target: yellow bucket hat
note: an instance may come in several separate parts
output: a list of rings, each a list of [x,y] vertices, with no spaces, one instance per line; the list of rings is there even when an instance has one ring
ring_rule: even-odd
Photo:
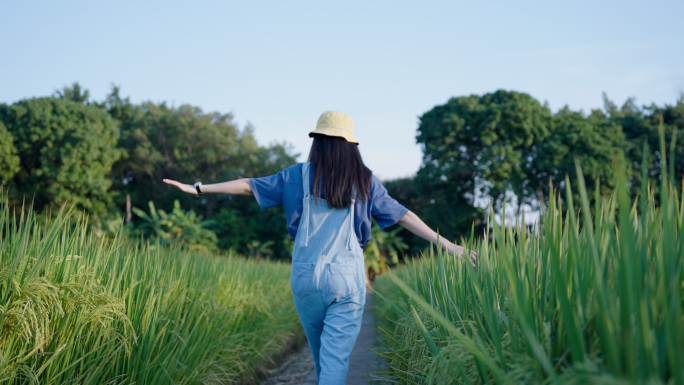
[[[309,133],[310,138],[314,134],[320,134],[330,136],[342,137],[349,142],[359,144],[358,140],[353,136],[354,120],[348,115],[339,111],[325,111],[320,116],[315,130]]]

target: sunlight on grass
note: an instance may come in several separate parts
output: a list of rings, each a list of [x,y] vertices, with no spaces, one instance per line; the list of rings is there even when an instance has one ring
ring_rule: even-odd
[[[114,383],[175,384],[231,383],[254,377],[254,370],[283,348],[289,340],[301,332],[290,294],[288,264],[256,262],[230,255],[218,257],[155,244],[137,244],[119,239],[98,239],[87,231],[87,224],[74,218],[69,210],[63,210],[47,223],[38,223],[29,208],[12,214],[3,195],[0,199],[0,319],[0,379],[9,383],[96,384]]]

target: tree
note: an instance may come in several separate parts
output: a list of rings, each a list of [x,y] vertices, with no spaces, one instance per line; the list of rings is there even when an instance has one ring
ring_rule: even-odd
[[[423,162],[415,178],[418,193],[426,197],[428,204],[420,210],[425,221],[436,228],[441,234],[451,238],[467,232],[470,223],[481,223],[481,210],[475,206],[477,161],[478,149],[470,145],[473,141],[471,133],[475,120],[479,118],[479,97],[472,95],[468,97],[452,98],[444,105],[437,106],[420,117],[420,122],[416,141],[423,146]]]
[[[101,108],[77,103],[64,99],[47,97],[23,100],[8,106],[0,106],[0,119],[14,139],[14,144],[20,156],[20,169],[12,178],[13,187],[10,198],[15,204],[20,202],[22,197],[33,198],[34,208],[40,211],[49,207],[55,208],[67,201],[97,218],[104,216],[110,207],[111,197],[109,193],[111,182],[109,175],[112,165],[120,157],[120,151],[115,147],[119,134],[117,123]]]
[[[9,182],[20,169],[20,159],[11,134],[7,129],[4,123],[0,120],[0,182],[5,181]],[[2,109],[4,105],[0,105],[0,109]]]
[[[647,146],[648,177],[656,179],[660,178],[660,164],[667,155],[672,162],[668,172],[676,182],[684,176],[684,140],[675,141],[675,131],[684,127],[684,93],[675,105],[638,107],[632,97],[620,108],[604,96],[604,110],[594,110],[588,115],[564,107],[555,114],[528,94],[500,90],[493,93],[452,98],[446,104],[437,106],[420,117],[417,140],[423,147],[423,163],[415,178],[387,182],[388,191],[401,202],[406,201],[430,224],[449,237],[469,234],[470,225],[480,226],[484,220],[482,208],[490,199],[496,211],[514,198],[519,212],[522,205],[527,204],[535,208],[540,192],[545,198],[549,192],[549,183],[563,187],[566,175],[576,184],[575,155],[581,163],[588,190],[593,191],[597,184],[601,192],[613,191],[614,160],[623,153],[631,166],[628,170],[633,195],[639,191],[644,142]],[[662,121],[668,154],[661,154],[658,129]],[[408,235],[407,240],[414,252],[423,243]]]
[[[206,195],[200,200],[164,185],[161,181],[165,178],[187,181],[202,181],[206,183],[235,179],[249,175],[252,161],[259,149],[250,128],[241,131],[234,125],[230,114],[204,113],[199,108],[187,105],[174,108],[163,103],[159,105],[147,102],[128,110],[125,103],[112,104],[110,110],[116,112],[119,118],[124,115],[121,125],[123,131],[119,145],[127,154],[114,166],[117,173],[114,183],[117,190],[131,194],[133,205],[138,206],[153,200],[158,206],[169,207],[177,198],[183,206],[203,210],[208,218],[212,216],[218,204],[228,198],[217,195]]]
[[[642,160],[645,142],[647,146],[647,176],[654,180],[660,179],[662,156],[660,149],[660,140],[659,127],[662,121],[664,127],[667,150],[666,157],[671,157],[675,159],[668,159],[668,164],[672,163],[673,179],[680,181],[684,172],[684,142],[681,135],[675,141],[674,132],[684,126],[684,94],[682,94],[675,104],[661,107],[654,104],[640,108],[636,104],[634,98],[629,98],[620,109],[604,95],[605,118],[610,121],[622,127],[624,135],[624,142],[622,146],[625,152],[625,156],[633,171],[631,180],[632,194],[635,195],[640,189],[642,174]],[[657,192],[661,186],[657,184],[652,186]],[[670,153],[672,149],[675,153]]]
[[[437,106],[420,117],[417,140],[424,148],[423,163],[416,176],[416,180],[420,193],[430,197],[430,204],[425,208],[428,218],[436,224],[443,234],[450,236],[469,235],[473,222],[478,228],[482,223],[482,202],[475,202],[488,196],[492,198],[495,209],[500,209],[504,201],[510,200],[510,191],[517,199],[518,209],[525,203],[534,203],[540,182],[534,161],[535,146],[550,135],[551,112],[528,94],[500,90],[483,96],[472,95],[450,99],[445,105]]]
[[[480,146],[479,160],[475,162],[481,166],[478,177],[487,182],[481,193],[489,195],[495,204],[495,208],[500,208],[511,192],[516,200],[518,214],[523,204],[536,205],[537,191],[543,184],[535,164],[537,145],[547,139],[551,134],[551,110],[527,94],[500,90],[490,94],[483,95],[480,102],[485,108],[480,111],[483,115],[480,126],[475,129],[474,146]]]
[[[672,177],[677,183],[681,182],[684,177],[684,132],[681,131],[684,129],[684,93],[681,93],[677,101],[674,105],[666,105],[662,108],[658,108],[654,105],[644,108],[647,114],[647,118],[651,124],[652,130],[657,131],[661,116],[664,126],[666,143],[668,144],[668,164],[671,164]],[[660,146],[657,151],[652,146],[652,152],[660,153]],[[675,132],[678,132],[676,139]]]
[[[77,81],[70,87],[66,86],[61,89],[63,90],[55,90],[55,97],[75,102],[81,104],[87,104],[89,97],[89,90],[85,89],[81,89],[81,87]]]
[[[547,182],[539,185],[544,197],[548,197],[549,189],[549,182],[556,186],[564,186],[566,174],[571,177],[571,183],[577,183],[574,156],[578,156],[584,175],[587,191],[593,192],[598,181],[602,192],[608,193],[614,188],[613,182],[614,162],[618,153],[623,152],[622,148],[625,139],[622,131],[622,127],[606,118],[600,111],[594,111],[590,116],[586,117],[580,112],[574,112],[565,107],[554,115],[552,135],[546,140],[539,144],[534,162],[538,170],[538,178]]]
[[[130,195],[133,206],[142,207],[152,200],[159,208],[169,208],[177,199],[183,208],[191,208],[198,212],[202,212],[207,219],[214,219],[220,248],[232,248],[247,255],[250,242],[257,240],[261,242],[274,241],[273,257],[278,259],[289,258],[287,239],[282,235],[287,233],[285,215],[281,210],[260,210],[258,205],[252,197],[231,196],[216,194],[203,195],[200,199],[171,188],[161,182],[164,177],[191,183],[197,181],[212,183],[246,177],[258,177],[273,174],[295,163],[296,159],[287,145],[275,143],[267,147],[258,146],[251,126],[240,129],[234,124],[230,114],[204,113],[201,109],[188,105],[175,107],[147,102],[135,106],[120,96],[119,88],[115,85],[104,106],[114,118],[119,120],[122,133],[119,145],[126,153],[114,166],[114,189],[118,192],[116,204],[122,209],[125,205],[124,196]]]

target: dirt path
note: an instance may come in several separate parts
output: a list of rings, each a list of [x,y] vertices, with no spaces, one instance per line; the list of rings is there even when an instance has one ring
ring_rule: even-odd
[[[347,379],[347,385],[363,385],[379,382],[373,381],[373,377],[367,374],[375,372],[382,362],[380,357],[376,355],[370,350],[374,348],[377,338],[375,327],[375,316],[372,308],[374,297],[369,289],[364,310],[361,331],[351,354]],[[308,346],[305,345],[294,354],[279,368],[273,371],[273,376],[261,385],[317,385],[316,377],[313,368],[313,361]]]

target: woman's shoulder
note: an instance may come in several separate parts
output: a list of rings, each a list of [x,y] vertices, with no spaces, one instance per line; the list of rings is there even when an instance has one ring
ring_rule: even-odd
[[[299,163],[295,164],[286,168],[281,171],[283,178],[286,183],[301,183],[302,177],[302,168],[304,163]]]
[[[370,196],[371,200],[375,200],[384,197],[387,193],[386,189],[379,178],[375,174],[371,174],[371,182],[369,187],[370,189]]]
[[[290,173],[298,171],[301,172],[302,167],[304,163],[300,162],[301,163],[297,163],[284,169],[283,172],[290,172]]]
[[[372,172],[371,177],[371,182],[370,184],[371,190],[379,188],[383,188],[384,190],[384,187],[382,183],[378,177],[374,174]]]

